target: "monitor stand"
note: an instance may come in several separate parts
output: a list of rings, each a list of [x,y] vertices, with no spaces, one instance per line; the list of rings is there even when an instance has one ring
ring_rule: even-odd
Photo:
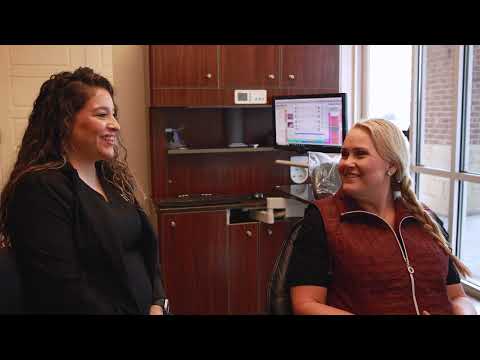
[[[227,146],[231,148],[247,147],[248,147],[248,145],[244,143],[243,143],[235,142],[237,143],[232,143]]]
[[[239,108],[235,108],[231,109],[224,109],[224,116],[227,140],[230,148],[247,147],[248,145],[244,143],[244,126],[243,109]]]

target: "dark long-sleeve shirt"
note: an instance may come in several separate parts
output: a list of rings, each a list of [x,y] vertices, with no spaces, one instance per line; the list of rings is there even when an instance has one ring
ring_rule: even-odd
[[[22,280],[27,311],[38,313],[101,313],[110,314],[147,313],[150,305],[165,295],[160,279],[156,238],[144,213],[123,199],[113,186],[101,178],[103,188],[108,198],[108,202],[98,193],[82,181],[74,169],[68,164],[64,168],[28,174],[19,182],[9,208],[8,229],[17,258]]]

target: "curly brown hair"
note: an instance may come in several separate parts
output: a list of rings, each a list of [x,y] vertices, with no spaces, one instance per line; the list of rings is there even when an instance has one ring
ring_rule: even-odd
[[[55,74],[42,84],[39,94],[34,103],[22,141],[14,167],[0,197],[0,243],[8,243],[8,214],[7,210],[16,186],[21,178],[29,173],[51,169],[59,169],[66,165],[66,149],[72,129],[74,115],[82,109],[86,103],[94,94],[96,89],[101,88],[107,90],[113,99],[115,95],[110,81],[87,67],[81,67],[72,72],[66,71]],[[106,180],[113,184],[127,201],[139,207],[139,203],[136,199],[134,193],[137,187],[134,179],[127,165],[127,152],[119,136],[118,145],[114,145],[114,157],[110,160],[101,160],[101,169]],[[115,117],[118,109],[114,102]]]

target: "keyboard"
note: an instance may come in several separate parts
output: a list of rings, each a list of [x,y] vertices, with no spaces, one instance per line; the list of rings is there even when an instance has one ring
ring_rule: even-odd
[[[263,199],[264,195],[261,193],[254,193],[256,194],[238,195],[208,194],[194,194],[192,195],[188,194],[180,195],[174,198],[165,198],[157,202],[158,207],[185,207],[194,206],[211,205],[232,204],[241,202],[248,201]]]

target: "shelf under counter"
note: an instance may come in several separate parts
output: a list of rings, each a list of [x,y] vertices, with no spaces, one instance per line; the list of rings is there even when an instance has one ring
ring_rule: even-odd
[[[313,187],[311,183],[306,183],[302,184],[298,184],[284,185],[275,186],[275,190],[280,196],[289,198],[294,199],[307,204],[313,203],[316,199],[314,194]]]
[[[231,153],[254,152],[266,152],[279,151],[275,148],[271,147],[256,147],[258,148],[250,147],[241,147],[237,148],[214,148],[192,149],[172,149],[168,150],[168,155],[180,155],[197,154],[220,153]]]
[[[162,206],[161,201],[155,201],[155,206],[158,213],[185,212],[200,211],[205,211],[222,210],[238,208],[251,209],[260,209],[265,208],[266,204],[266,199],[255,199],[257,200],[252,200],[237,202],[226,204],[197,204],[199,205],[192,204],[176,207]]]

